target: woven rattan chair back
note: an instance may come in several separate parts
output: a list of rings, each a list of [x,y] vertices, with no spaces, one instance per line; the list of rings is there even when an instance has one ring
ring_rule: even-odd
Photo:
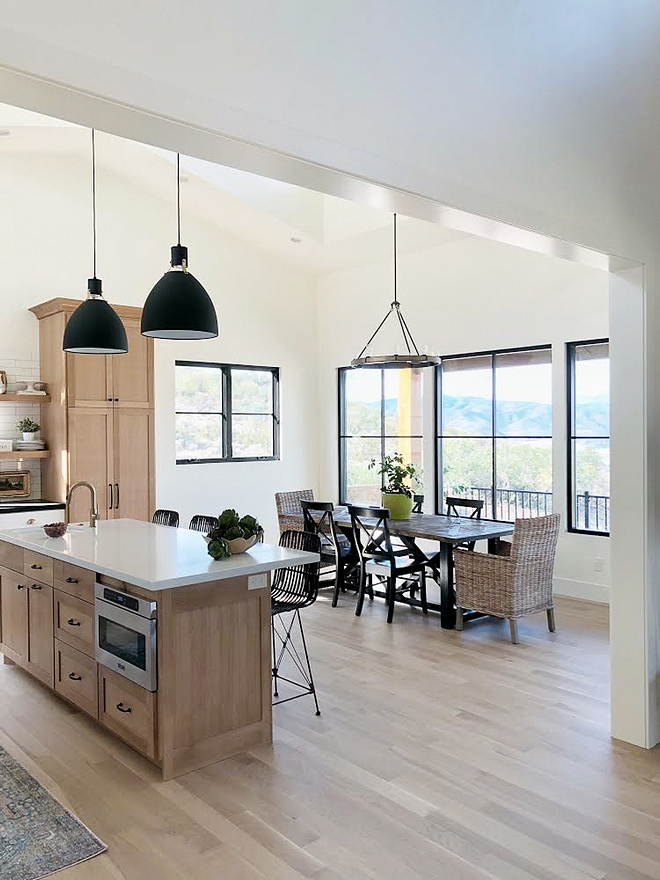
[[[559,534],[560,518],[559,513],[541,517],[520,519],[516,519],[511,545],[510,558],[516,571],[522,577],[530,568],[538,572],[533,579],[538,587],[543,586],[551,591],[555,552]]]
[[[175,528],[179,526],[179,513],[173,510],[159,509],[154,512],[152,519],[152,523],[162,525],[170,526]]]
[[[465,514],[459,514],[459,509],[470,511],[469,518],[474,519],[481,519],[482,511],[484,507],[484,500],[466,498],[447,496],[446,501],[446,516],[460,516]]]
[[[217,518],[213,516],[203,515],[196,515],[190,520],[189,529],[194,531],[198,531],[208,535],[217,524]]]
[[[316,601],[319,585],[320,561],[310,564],[280,569],[275,572],[271,588],[271,598],[273,613],[278,613],[279,611],[300,609],[312,604]],[[321,548],[321,540],[319,536],[306,531],[292,530],[287,530],[281,536],[279,543],[281,547],[320,554]]]
[[[313,490],[309,489],[305,489],[288,492],[283,492],[275,493],[275,497],[280,533],[281,534],[288,530],[300,531],[304,531],[304,523],[301,517],[302,512],[300,504],[301,501],[314,501],[314,495]]]
[[[351,519],[354,545],[357,550],[362,563],[371,560],[387,560],[395,570],[396,564],[389,528],[390,511],[386,508],[362,507],[348,505],[348,509]]]

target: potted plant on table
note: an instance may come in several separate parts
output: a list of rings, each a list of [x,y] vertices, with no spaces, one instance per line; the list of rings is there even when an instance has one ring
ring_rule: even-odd
[[[17,429],[22,433],[23,441],[31,441],[35,439],[35,435],[40,429],[40,425],[28,417],[25,417],[17,422]]]
[[[381,500],[382,506],[390,510],[392,519],[399,520],[409,518],[412,512],[413,500],[413,486],[418,486],[420,482],[420,470],[412,463],[406,462],[400,453],[396,452],[391,455],[385,455],[377,471],[382,477],[382,489]],[[369,465],[370,469],[377,467],[377,461],[373,458]]]
[[[219,516],[216,526],[212,529],[207,537],[209,554],[216,559],[221,559],[244,552],[256,543],[263,530],[256,518],[250,515],[241,516],[233,509],[226,509]]]

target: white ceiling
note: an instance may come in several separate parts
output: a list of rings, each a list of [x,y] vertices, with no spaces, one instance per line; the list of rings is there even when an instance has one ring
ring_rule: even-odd
[[[181,156],[183,215],[191,212],[263,249],[296,268],[314,274],[333,272],[363,264],[393,259],[392,214],[367,206],[193,158]],[[0,103],[0,154],[33,152],[70,155],[89,162],[90,148],[89,131],[71,124]],[[98,173],[106,168],[175,206],[174,154],[98,131],[96,141]],[[464,233],[412,218],[400,217],[398,227],[398,251],[400,255],[449,243],[468,237]]]

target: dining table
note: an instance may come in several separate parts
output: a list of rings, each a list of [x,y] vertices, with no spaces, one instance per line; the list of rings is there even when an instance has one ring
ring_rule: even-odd
[[[489,553],[497,553],[500,539],[513,534],[514,523],[439,514],[412,513],[407,519],[388,519],[390,535],[399,538],[414,558],[424,561],[429,565],[440,590],[440,603],[427,602],[428,608],[439,612],[442,629],[454,629],[456,622],[456,611],[453,564],[453,554],[456,547],[480,541],[487,541]],[[333,519],[338,528],[352,540],[352,524],[348,507],[341,505],[333,510]],[[437,542],[438,552],[429,554],[420,547],[418,540]],[[413,595],[396,599],[421,608],[421,603]],[[473,616],[479,616],[468,611],[464,616],[467,621]]]

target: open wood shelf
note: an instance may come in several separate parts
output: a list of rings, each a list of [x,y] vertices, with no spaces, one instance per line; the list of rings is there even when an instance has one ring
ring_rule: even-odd
[[[11,452],[0,452],[0,460],[38,459],[45,459],[50,457],[50,450],[15,450]]]
[[[52,400],[49,395],[22,394],[23,393],[7,393],[0,395],[0,403],[4,402],[23,403],[48,403]]]

